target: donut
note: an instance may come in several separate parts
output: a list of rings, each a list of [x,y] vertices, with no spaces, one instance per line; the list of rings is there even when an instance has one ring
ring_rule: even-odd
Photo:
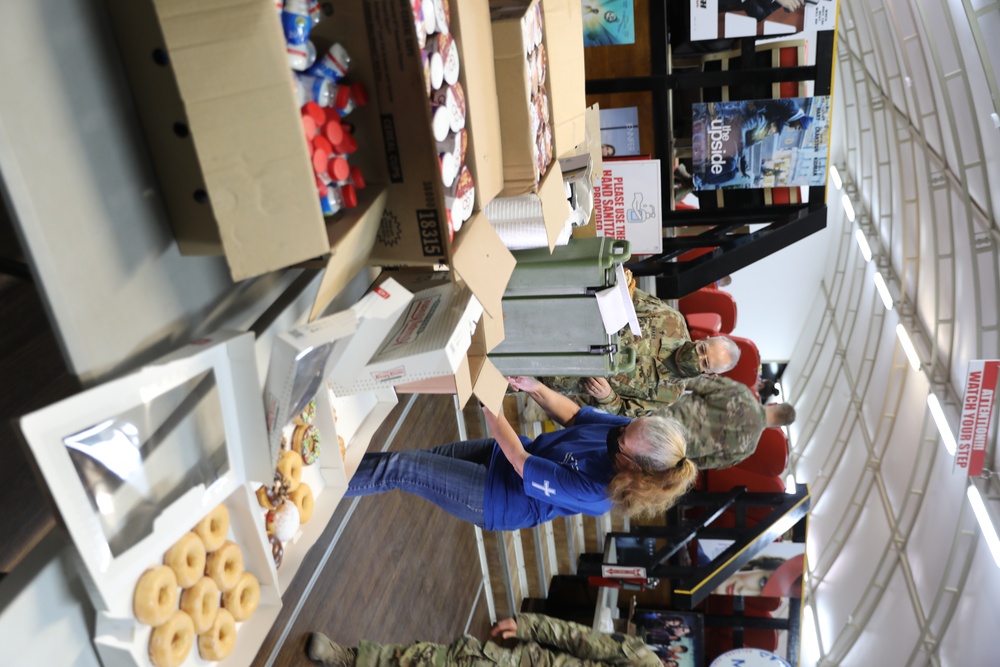
[[[341,453],[342,459],[346,460],[346,445],[343,437],[338,434],[338,443]]]
[[[301,455],[294,450],[282,450],[279,455],[277,469],[281,476],[289,491],[293,491],[297,488],[301,481],[303,463]]]
[[[236,621],[243,621],[250,617],[257,608],[260,598],[260,587],[257,578],[251,573],[244,571],[235,587],[230,591],[223,594],[222,601],[223,607],[230,612]]]
[[[295,418],[295,422],[299,424],[312,424],[316,413],[316,402],[313,398],[306,406]]]
[[[164,564],[168,565],[174,572],[179,586],[186,589],[192,586],[203,576],[206,558],[206,549],[202,540],[194,532],[188,532],[164,554]]]
[[[289,499],[297,508],[299,512],[299,518],[300,524],[306,523],[313,513],[314,505],[314,496],[312,491],[307,483],[302,482],[296,490],[289,495]]]
[[[274,488],[263,484],[256,492],[256,496],[260,506],[268,510],[275,509],[281,500],[280,491]]]
[[[283,557],[283,546],[281,541],[271,533],[268,537],[272,550],[272,556],[276,568],[280,568]]]
[[[296,427],[292,437],[292,442],[291,449],[297,452],[301,455],[304,465],[311,465],[318,460],[320,452],[320,439],[318,430],[312,424],[303,424]]]
[[[194,585],[181,593],[180,600],[180,608],[189,615],[192,620],[195,634],[201,634],[207,631],[214,621],[220,606],[220,592],[218,586],[214,580],[207,576],[203,576]]]
[[[175,609],[167,621],[153,630],[149,640],[149,654],[151,661],[155,667],[177,667],[186,660],[191,649],[195,635],[192,619],[183,611]]]
[[[300,519],[298,509],[294,503],[286,501],[275,510],[268,511],[266,517],[266,527],[268,535],[273,535],[283,542],[287,541],[293,538],[300,524]]]
[[[206,569],[206,574],[214,580],[221,592],[227,592],[236,586],[244,569],[243,556],[239,546],[231,541],[226,541],[219,549],[208,554]]]
[[[155,627],[166,623],[177,608],[179,593],[176,575],[171,567],[162,565],[146,570],[139,579],[134,592],[133,603],[133,609],[136,619],[141,623]]]
[[[225,609],[220,609],[213,624],[209,630],[198,637],[199,654],[203,659],[217,661],[225,659],[230,653],[235,645],[236,637],[236,626],[232,614]]]
[[[203,541],[206,551],[212,552],[220,548],[227,538],[230,520],[228,511],[224,504],[220,504],[207,515],[192,529]]]

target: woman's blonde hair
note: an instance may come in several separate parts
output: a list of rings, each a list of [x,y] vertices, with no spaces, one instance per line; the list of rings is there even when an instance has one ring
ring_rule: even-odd
[[[619,470],[608,485],[608,496],[618,509],[633,518],[647,518],[663,512],[669,508],[692,487],[697,477],[698,469],[691,460],[686,457],[686,442],[684,429],[676,419],[663,415],[652,415],[639,418],[632,432],[645,444],[644,453],[632,456],[632,460],[640,469]]]

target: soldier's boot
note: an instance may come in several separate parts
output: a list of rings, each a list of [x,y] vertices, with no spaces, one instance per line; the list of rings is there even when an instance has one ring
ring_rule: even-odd
[[[307,654],[313,660],[324,664],[330,667],[354,667],[356,659],[355,649],[344,647],[333,642],[322,633],[314,632],[310,636],[307,648]]]

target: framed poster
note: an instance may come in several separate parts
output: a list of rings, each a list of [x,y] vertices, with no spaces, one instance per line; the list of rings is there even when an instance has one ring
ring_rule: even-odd
[[[751,37],[774,37],[793,34],[805,31],[810,32],[835,29],[837,0],[691,0],[690,37],[691,41]]]
[[[644,640],[659,658],[664,667],[699,667],[704,664],[704,623],[702,615],[697,613],[668,610],[636,609],[633,618],[636,628],[636,635]]]
[[[662,252],[662,210],[660,161],[635,159],[621,160],[610,159],[604,161],[604,173],[594,188],[594,203],[596,223],[596,235],[630,241],[632,255],[658,254]]]
[[[633,0],[582,0],[582,12],[584,47],[624,45],[630,45],[635,43],[635,11]]]
[[[801,597],[802,581],[805,565],[805,544],[800,542],[773,542],[767,546],[739,570],[731,575],[711,592],[716,595],[767,597]],[[698,541],[698,556],[699,564],[707,563],[724,551],[733,543],[729,540],[702,539]]]
[[[824,186],[827,178],[831,101],[829,96],[704,103],[692,104],[692,145],[693,167],[692,178],[695,190],[738,189],[803,186]]]
[[[600,108],[600,118],[602,149],[603,158],[633,156],[640,155],[639,128],[639,115],[637,106],[619,108]]]

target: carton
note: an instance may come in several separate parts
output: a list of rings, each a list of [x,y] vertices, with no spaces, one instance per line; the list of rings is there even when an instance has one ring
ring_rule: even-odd
[[[351,160],[363,168],[369,185],[359,193],[359,207],[328,220],[322,216],[287,59],[283,33],[273,5],[265,2],[232,4],[219,0],[167,2],[163,0],[108,0],[111,18],[178,246],[182,254],[225,254],[234,281],[321,257],[330,267],[319,296],[329,301],[366,262],[385,203],[386,167],[376,101],[348,117],[357,125],[356,137],[363,148]],[[353,54],[352,78],[372,87],[371,60],[363,30],[364,16],[361,0],[337,2],[336,18],[327,18],[314,29],[314,41],[320,53],[336,38]]]
[[[502,244],[480,236],[485,246],[461,242],[476,221],[469,219],[452,240],[449,236],[444,189],[438,176],[437,149],[431,131],[430,105],[425,94],[423,72],[409,3],[392,0],[369,0],[365,5],[368,21],[368,36],[375,61],[376,84],[389,169],[390,189],[385,211],[370,261],[385,266],[431,266],[441,263],[450,265],[458,277],[480,284],[474,293],[490,302],[496,293],[503,294],[505,265],[509,263]],[[467,124],[471,140],[466,162],[475,179],[477,210],[499,192],[502,184],[499,114],[492,56],[493,50],[488,11],[483,3],[472,0],[459,0],[450,3],[452,22],[461,61],[460,80],[465,90],[468,111]],[[466,270],[492,277],[488,282],[466,274]]]
[[[231,516],[230,537],[242,548],[247,565],[261,583],[261,605],[237,634],[237,649],[225,664],[245,664],[256,652],[281,607],[276,574],[262,524],[253,510],[246,481],[271,474],[252,333],[222,332],[195,342],[131,374],[83,392],[22,418],[19,424],[35,464],[78,553],[84,584],[98,613],[95,642],[105,665],[149,665],[147,644],[150,631],[133,617],[133,592],[139,578],[146,569],[161,563],[165,552],[220,502],[226,504]]]

